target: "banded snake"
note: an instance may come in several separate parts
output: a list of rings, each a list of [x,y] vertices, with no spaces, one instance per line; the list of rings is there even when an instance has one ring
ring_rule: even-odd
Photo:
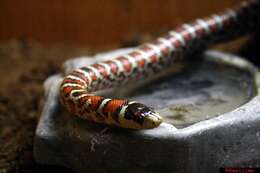
[[[162,121],[162,117],[151,108],[141,103],[130,101],[123,99],[111,99],[91,94],[91,92],[103,89],[117,86],[121,83],[130,83],[144,78],[159,72],[172,64],[178,59],[185,57],[189,54],[197,51],[201,51],[208,47],[209,45],[237,37],[256,30],[258,26],[256,25],[260,17],[260,0],[242,2],[241,5],[233,9],[229,9],[219,14],[214,14],[203,19],[198,19],[189,24],[184,24],[152,42],[141,45],[131,52],[120,56],[112,60],[104,61],[77,69],[66,75],[63,80],[60,87],[60,99],[63,105],[68,109],[70,113],[77,115],[82,118],[98,123],[102,123],[110,125],[117,126],[124,128],[139,129],[147,129],[159,126]]]

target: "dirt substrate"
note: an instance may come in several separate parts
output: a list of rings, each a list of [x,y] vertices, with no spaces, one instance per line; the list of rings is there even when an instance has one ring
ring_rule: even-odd
[[[0,164],[0,172],[19,172],[24,172],[42,171],[49,168],[40,166],[34,163],[32,151],[33,147],[33,138],[35,130],[40,114],[44,96],[42,84],[45,79],[50,75],[58,72],[63,61],[69,58],[84,55],[91,53],[86,49],[82,49],[71,46],[57,45],[49,47],[40,45],[34,42],[29,42],[13,40],[0,44],[0,72],[1,76],[0,85]],[[52,167],[48,172],[54,169]]]
[[[42,84],[45,79],[50,75],[59,71],[62,63],[67,59],[78,56],[87,55],[94,52],[84,48],[79,48],[74,46],[62,45],[43,46],[36,42],[20,40],[11,40],[0,44],[0,117],[0,173],[3,172],[69,172],[67,169],[50,166],[42,166],[35,163],[33,159],[33,138],[38,119],[39,119],[42,107],[44,96]],[[240,44],[229,44],[232,46],[223,46],[227,50],[235,50],[232,48],[238,48]]]

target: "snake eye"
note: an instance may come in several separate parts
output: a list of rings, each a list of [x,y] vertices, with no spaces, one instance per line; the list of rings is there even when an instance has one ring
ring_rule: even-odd
[[[125,116],[124,117],[129,120],[133,119],[132,118],[132,113],[130,111],[126,111],[125,114]]]

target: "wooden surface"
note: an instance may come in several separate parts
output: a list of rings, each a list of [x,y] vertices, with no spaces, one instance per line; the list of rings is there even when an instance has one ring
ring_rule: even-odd
[[[210,14],[238,4],[240,0],[179,0],[89,0],[43,0],[39,1],[31,0],[22,1],[12,0],[1,0],[0,5],[0,42],[10,39],[30,39],[39,41],[43,43],[69,43],[93,47],[105,47],[110,46],[114,47],[125,41],[130,41],[139,37],[139,35],[164,32],[183,22],[187,22],[197,17],[202,17]]]

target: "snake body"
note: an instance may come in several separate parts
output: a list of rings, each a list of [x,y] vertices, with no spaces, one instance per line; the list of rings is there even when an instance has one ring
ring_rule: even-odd
[[[174,63],[178,59],[185,57],[188,54],[203,50],[209,45],[251,32],[256,29],[256,25],[258,18],[257,11],[260,11],[259,5],[259,1],[248,1],[233,9],[229,9],[222,13],[212,15],[203,19],[199,19],[189,24],[184,24],[152,42],[141,45],[131,52],[120,56],[112,60],[105,61],[77,69],[66,75],[63,80],[60,87],[60,96],[62,104],[68,109],[70,113],[77,115],[82,118],[98,123],[102,123],[125,128],[138,129],[145,129],[157,127],[162,121],[162,117],[151,108],[141,103],[130,101],[123,99],[113,99],[91,94],[93,92],[102,89],[109,88],[135,81],[141,80],[146,77],[155,74]]]

